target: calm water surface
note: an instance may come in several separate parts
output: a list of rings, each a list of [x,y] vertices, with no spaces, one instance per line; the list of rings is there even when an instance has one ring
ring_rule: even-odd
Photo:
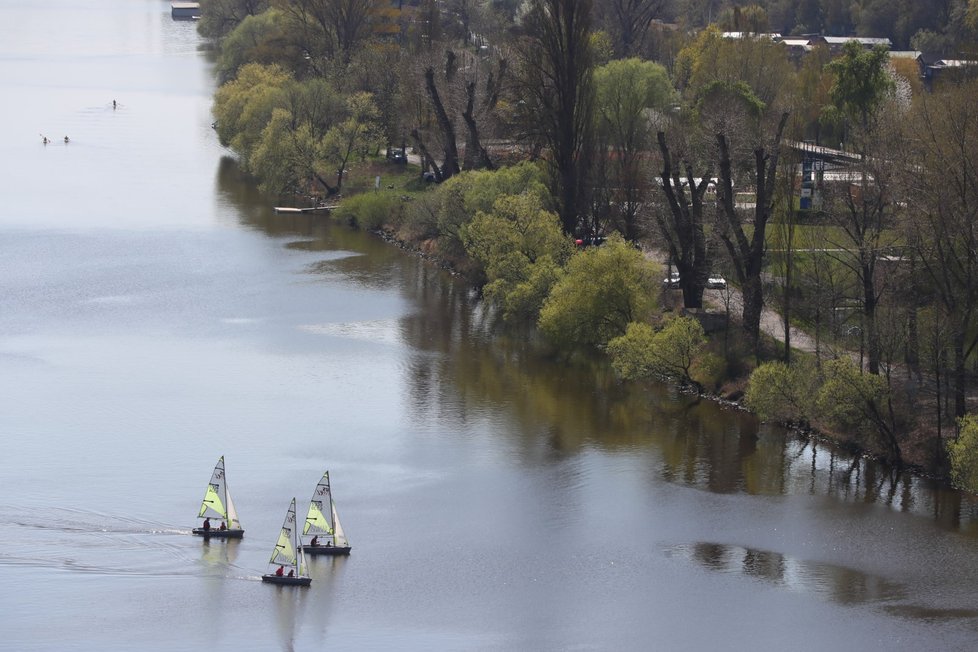
[[[786,437],[735,411],[691,400],[665,387],[621,388],[605,369],[576,368],[545,361],[521,338],[489,338],[472,295],[441,272],[387,245],[312,217],[276,216],[269,201],[245,184],[210,129],[211,72],[193,23],[172,21],[164,0],[1,0],[0,5],[0,526],[0,650],[198,649],[261,650],[365,649],[670,650],[973,649],[978,643],[978,536],[974,501]],[[327,467],[354,551],[348,559],[312,560],[310,590],[281,589],[259,582],[290,498],[305,502]],[[204,542],[189,533],[212,466],[222,454],[246,534],[240,542]]]

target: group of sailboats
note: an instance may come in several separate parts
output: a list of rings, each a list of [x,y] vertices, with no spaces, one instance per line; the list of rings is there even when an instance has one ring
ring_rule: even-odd
[[[314,490],[301,531],[296,518],[296,498],[292,499],[270,559],[267,572],[261,576],[263,581],[278,584],[307,586],[311,584],[311,578],[306,571],[305,554],[316,555],[349,555],[352,548],[343,530],[332,495],[328,471],[326,471]],[[197,517],[204,520],[202,526],[194,529],[193,533],[204,537],[241,538],[244,532],[232,502],[225,475],[224,460],[222,455],[214,469]],[[210,519],[220,520],[220,525],[215,528]]]

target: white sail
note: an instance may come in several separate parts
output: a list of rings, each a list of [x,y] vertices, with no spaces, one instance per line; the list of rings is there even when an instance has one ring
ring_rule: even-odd
[[[290,570],[296,575],[300,575],[302,570],[299,562],[301,553],[297,548],[297,539],[295,505],[295,498],[293,498],[286,516],[277,542],[269,562],[269,574],[275,573],[279,567],[284,567],[283,575],[288,575]]]
[[[228,518],[227,496],[224,463],[223,455],[217,463],[214,469],[199,511],[198,518],[216,518],[224,520]]]
[[[332,519],[334,526],[334,545],[338,547],[349,547],[349,542],[345,535],[336,510],[335,502],[332,502]]]
[[[228,521],[227,525],[229,529],[241,529],[241,525],[231,497],[231,494],[225,483],[227,503]]]

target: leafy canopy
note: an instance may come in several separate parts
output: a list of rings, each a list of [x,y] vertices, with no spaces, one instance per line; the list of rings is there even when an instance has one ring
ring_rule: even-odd
[[[607,348],[614,368],[624,379],[638,379],[656,376],[677,379],[699,386],[699,382],[694,379],[694,365],[706,343],[706,338],[702,325],[692,317],[682,316],[669,320],[661,330],[655,331],[650,324],[636,322],[629,324],[625,334],[610,341]]]
[[[947,443],[947,448],[950,460],[952,482],[959,488],[973,492],[978,492],[978,415],[970,414],[959,419],[958,424],[959,431],[957,438]]]
[[[488,300],[501,308],[504,321],[535,320],[551,288],[562,275],[564,265],[571,252],[572,244],[563,233],[557,215],[543,209],[541,197],[531,194],[501,196],[490,213],[479,211],[471,222],[462,226],[460,234],[467,253],[484,267],[487,280],[484,293]]]
[[[558,281],[543,307],[538,324],[544,335],[559,347],[569,349],[578,346],[604,345],[610,340],[623,334],[630,322],[647,320],[654,308],[660,271],[658,265],[649,261],[618,234],[613,234],[604,245],[578,252],[568,262],[566,275]]]

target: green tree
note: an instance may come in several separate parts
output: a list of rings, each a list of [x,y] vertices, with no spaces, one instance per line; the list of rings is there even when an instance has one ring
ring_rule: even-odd
[[[819,418],[832,427],[857,433],[869,437],[873,446],[882,450],[888,461],[899,465],[902,461],[900,446],[896,436],[893,412],[888,388],[884,379],[876,375],[863,373],[850,357],[840,357],[825,363],[822,368],[825,379],[817,392],[815,404]]]
[[[542,310],[538,324],[545,336],[561,348],[570,349],[579,346],[593,346],[606,344],[609,340],[624,334],[629,323],[647,319],[655,306],[655,296],[661,271],[657,265],[649,261],[637,250],[617,234],[613,234],[603,246],[587,249],[576,254],[568,262],[566,275],[555,285]]]
[[[239,154],[245,164],[259,141],[274,109],[284,105],[283,88],[291,78],[288,72],[278,65],[266,66],[258,64],[247,64],[240,69],[235,79],[222,85],[216,92],[213,112],[216,119],[218,136],[222,144],[229,146]]]
[[[501,196],[490,213],[479,211],[473,220],[461,228],[461,237],[467,253],[483,266],[487,281],[484,290],[485,298],[502,309],[502,319],[512,322],[537,320],[542,305],[552,287],[562,275],[563,267],[572,252],[572,243],[562,231],[556,215],[543,209],[542,202],[538,196],[523,194]]]
[[[549,193],[543,182],[543,176],[539,166],[530,162],[523,162],[517,165],[494,171],[467,171],[454,176],[437,187],[434,214],[442,251],[460,253],[464,248],[461,238],[461,228],[472,220],[479,211],[487,213],[492,211],[496,201],[501,197],[508,195],[529,194],[544,202],[549,198]]]
[[[859,43],[851,41],[845,45],[842,56],[826,65],[835,78],[830,93],[833,103],[831,109],[849,126],[849,133],[859,155],[858,171],[860,187],[857,193],[846,187],[841,194],[835,216],[845,233],[854,258],[850,265],[862,285],[863,321],[868,343],[869,372],[879,374],[880,354],[879,331],[876,318],[880,295],[875,268],[885,248],[884,233],[894,197],[891,146],[901,139],[894,132],[899,123],[893,113],[885,114],[884,109],[899,110],[887,101],[892,99],[895,85],[888,71],[889,53],[881,46],[866,51]],[[883,125],[882,115],[890,115],[889,125]]]
[[[335,168],[336,180],[335,192],[340,193],[345,173],[352,157],[358,152],[364,157],[371,150],[379,147],[383,137],[379,119],[379,111],[374,103],[372,94],[365,92],[358,92],[347,97],[345,115],[333,125],[323,138],[323,157]]]
[[[763,108],[775,104],[785,91],[791,89],[794,72],[783,45],[764,37],[724,38],[718,28],[711,26],[700,33],[697,38],[678,54],[676,66],[676,84],[691,104],[703,103],[718,88],[736,90],[738,94]]]
[[[220,54],[216,65],[219,79],[228,80],[235,77],[239,68],[248,63],[256,63],[266,65],[276,64],[287,70],[301,69],[302,53],[290,40],[282,15],[273,8],[258,15],[248,16],[231,32],[221,41]]]
[[[861,44],[855,41],[849,41],[845,45],[841,56],[827,64],[827,69],[834,75],[834,81],[830,91],[833,107],[844,120],[864,131],[872,127],[872,119],[888,98],[893,94],[894,82],[888,73],[889,51],[882,45],[867,51]]]
[[[706,337],[701,324],[695,318],[683,316],[670,319],[658,332],[646,323],[634,322],[628,325],[625,334],[608,342],[608,352],[617,373],[626,379],[636,379],[654,377],[674,378],[702,390],[702,385],[694,377],[694,366],[706,343]]]
[[[973,493],[978,492],[978,415],[968,414],[958,419],[958,435],[954,440],[948,441],[947,446],[951,469],[951,477],[955,486]]]
[[[641,234],[638,219],[640,210],[645,202],[644,156],[652,143],[651,113],[665,109],[673,103],[675,93],[664,67],[655,63],[634,58],[614,61],[595,70],[596,103],[600,140],[606,146],[599,148],[611,155],[610,174],[604,177],[604,185],[610,186],[606,194],[608,206],[614,208],[612,218],[627,240],[636,241]]]
[[[765,363],[757,367],[751,374],[745,398],[746,405],[762,419],[777,422],[808,422],[815,413],[814,402],[818,386],[818,374],[812,364],[801,362],[790,365],[779,361]]]

